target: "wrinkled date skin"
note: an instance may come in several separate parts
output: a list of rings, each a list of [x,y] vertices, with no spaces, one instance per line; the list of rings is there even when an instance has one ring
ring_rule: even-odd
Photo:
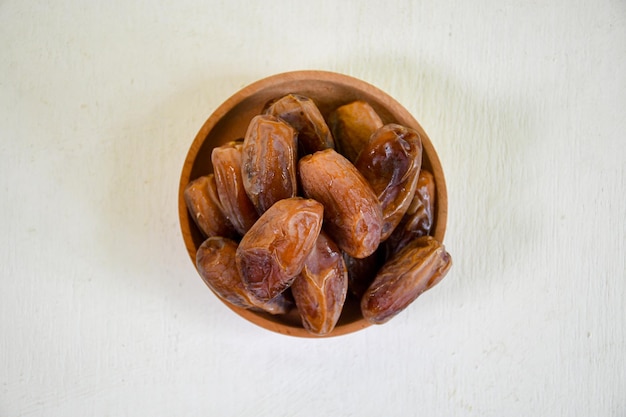
[[[271,300],[264,302],[257,299],[245,288],[240,275],[236,267],[236,257],[237,243],[229,239],[221,237],[210,237],[199,248],[196,255],[196,265],[203,280],[220,298],[237,307],[259,311],[263,311],[273,314],[286,314],[292,309],[294,305],[290,298],[281,295]]]
[[[184,198],[189,212],[195,223],[205,237],[220,236],[232,238],[237,236],[236,231],[224,214],[223,209],[218,197],[215,178],[213,174],[209,174],[198,178],[189,183],[184,190]]]
[[[347,273],[342,254],[338,247],[325,233],[321,231],[314,247],[308,256],[301,272],[292,284],[291,289],[296,305],[301,317],[303,326],[309,332],[316,335],[325,335],[333,330],[340,316],[346,298],[348,285]]]
[[[356,101],[339,107],[330,114],[328,118],[328,123],[335,141],[336,149],[349,160],[354,163],[362,149],[369,140],[373,133],[383,126],[382,120],[372,107],[367,102],[361,101]]]
[[[296,131],[292,127],[283,121],[271,115],[260,115],[253,118],[250,123],[244,139],[242,150],[242,173],[244,189],[260,215],[278,200],[295,197],[297,192],[296,171],[297,156]]]
[[[355,165],[368,181],[381,204],[383,215],[383,229],[381,235],[381,241],[386,240],[401,220],[413,199],[422,161],[422,145],[420,136],[415,130],[396,124],[389,124],[380,128],[374,133],[357,158]]]
[[[237,231],[241,235],[245,234],[256,221],[259,216],[257,210],[245,191],[241,167],[243,142],[241,141],[233,141],[213,149],[211,157],[217,188],[218,195],[226,216]]]
[[[372,254],[379,246],[382,227],[382,214],[381,207],[373,191],[363,176],[350,161],[331,148],[305,157],[299,160],[299,168],[301,184],[305,195],[322,203],[324,207],[324,226],[326,231],[342,250],[352,257],[363,258]]]
[[[451,258],[441,243],[428,235],[414,240],[383,266],[361,300],[361,310],[364,318],[372,324],[380,324],[385,323],[402,311],[425,291],[433,287],[446,275],[452,264]]]
[[[321,150],[335,147],[334,140],[327,124],[314,101],[307,97],[296,94],[289,94],[269,104],[264,113],[275,116],[283,120],[295,128],[298,133],[298,147],[299,155],[302,156]]]
[[[239,245],[236,255],[236,264],[246,288],[260,300],[269,300],[275,297],[289,287],[302,269],[306,259],[313,248],[322,226],[324,207],[317,201],[296,197],[278,201],[266,211],[244,236]]]
[[[408,209],[400,223],[386,241],[385,244],[388,256],[392,256],[399,251],[411,241],[419,237],[429,235],[432,229],[434,222],[435,204],[436,194],[434,176],[429,172],[423,169],[420,172],[414,197]]]

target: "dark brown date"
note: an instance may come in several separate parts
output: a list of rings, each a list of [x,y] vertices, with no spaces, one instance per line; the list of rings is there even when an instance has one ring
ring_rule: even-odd
[[[428,235],[420,238],[413,240],[383,266],[361,300],[361,312],[366,320],[374,324],[381,324],[386,322],[402,311],[425,291],[433,287],[446,275],[452,264],[451,258],[441,243]]]
[[[312,334],[319,335],[324,335],[333,330],[340,316],[346,298],[348,285],[346,266],[338,246],[322,231],[318,237],[315,245],[308,256],[301,272],[297,277],[290,288],[302,320],[303,327]]]
[[[334,141],[329,128],[325,120],[314,101],[307,97],[296,94],[289,94],[269,104],[264,113],[279,117],[295,128],[298,133],[298,147],[299,155],[302,156],[321,150],[335,147]]]
[[[359,155],[355,163],[356,168],[360,171],[370,184],[382,207],[383,219],[383,226],[381,234],[381,241],[386,240],[401,220],[413,199],[422,161],[422,145],[420,136],[415,130],[396,124],[388,124],[377,130],[372,136]]]
[[[348,288],[350,293],[355,297],[360,300],[367,289],[373,281],[381,265],[384,261],[384,253],[379,249],[367,257],[359,259],[350,256],[344,252],[343,255],[348,273]]]
[[[296,131],[287,123],[271,115],[258,115],[251,120],[244,139],[242,151],[242,166],[243,186],[248,196],[255,206],[260,215],[278,200],[296,196],[297,191],[296,172],[297,151],[296,138]]]
[[[349,255],[356,258],[364,258],[373,253],[379,245],[382,227],[382,214],[381,207],[372,189],[366,180],[350,161],[332,149],[327,149],[302,158],[299,162],[299,170],[302,187],[305,195],[322,203],[324,207],[324,225],[325,229],[338,246]]]
[[[236,266],[236,258],[237,242],[221,237],[211,237],[201,244],[196,255],[196,265],[203,280],[220,298],[237,307],[267,312],[271,314],[286,314],[294,307],[293,302],[282,294],[271,300],[264,302],[256,299],[245,287]]]
[[[244,236],[241,241],[237,250],[236,259],[237,267],[241,275],[246,288],[260,300],[269,300],[275,297],[291,285],[304,266],[305,261],[314,246],[321,229],[323,217],[324,207],[318,201],[296,197],[278,201],[267,210]]]
[[[243,141],[233,141],[213,149],[211,158],[216,181],[218,195],[226,216],[237,231],[241,235],[245,234],[256,221],[259,216],[255,207],[244,189],[241,165],[242,161],[242,153]]]
[[[224,214],[223,209],[218,196],[214,174],[210,174],[198,178],[192,181],[185,187],[184,194],[184,199],[189,212],[195,223],[205,237],[220,236],[232,238],[236,236],[236,231]]]
[[[407,211],[399,224],[385,242],[386,251],[389,257],[398,252],[412,240],[419,237],[429,235],[432,229],[434,221],[435,205],[436,194],[434,178],[432,174],[423,169],[420,172],[414,197]]]
[[[384,125],[382,120],[369,103],[362,101],[354,101],[354,102],[341,106],[334,110],[328,117],[328,123],[335,141],[336,149],[349,160],[354,163],[359,154],[374,132]]]

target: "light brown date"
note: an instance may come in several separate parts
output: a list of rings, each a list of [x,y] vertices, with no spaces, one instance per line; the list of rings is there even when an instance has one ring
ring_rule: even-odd
[[[415,130],[396,124],[389,124],[380,128],[374,133],[357,158],[355,165],[368,181],[381,204],[383,216],[383,226],[381,234],[381,241],[386,240],[401,220],[413,199],[422,161],[422,145],[420,136]]]
[[[255,207],[245,191],[243,184],[243,179],[241,166],[243,141],[233,141],[213,149],[211,158],[215,176],[218,195],[226,216],[237,231],[241,235],[245,234],[256,221],[259,216]]]
[[[414,197],[407,211],[399,224],[385,242],[386,251],[388,256],[392,256],[414,239],[419,237],[429,235],[432,229],[434,222],[435,204],[436,194],[434,178],[432,174],[423,169],[420,172]]]
[[[312,198],[322,203],[324,207],[324,227],[327,232],[340,248],[351,256],[357,258],[364,258],[373,253],[379,245],[382,227],[382,214],[381,207],[371,187],[363,176],[350,161],[332,149],[327,149],[302,158],[299,162],[300,179],[305,196]]]
[[[251,120],[244,139],[242,151],[242,168],[243,186],[248,196],[255,206],[260,215],[278,200],[296,196],[297,191],[296,172],[297,151],[296,138],[296,131],[287,123],[271,115],[258,115]]]
[[[298,147],[299,155],[302,156],[321,150],[335,147],[334,140],[327,124],[314,101],[307,97],[297,94],[289,94],[271,103],[264,112],[282,119],[295,128],[298,133]]]
[[[361,312],[366,320],[374,324],[381,324],[386,322],[402,311],[425,291],[431,288],[444,278],[452,264],[452,260],[442,244],[430,236],[425,236],[420,238],[413,240],[383,266],[361,300]]]
[[[245,287],[236,266],[236,257],[237,243],[229,239],[221,237],[211,237],[202,243],[196,254],[196,265],[203,280],[220,298],[235,306],[258,311],[263,311],[273,314],[286,314],[292,309],[294,305],[290,298],[286,297],[282,294],[275,298],[266,302],[256,299]]]
[[[334,110],[328,117],[328,124],[331,130],[337,150],[349,160],[354,163],[359,154],[374,132],[384,125],[382,120],[369,103],[362,101],[354,101],[354,102],[341,106]]]
[[[189,212],[195,223],[205,237],[220,236],[232,238],[236,236],[236,231],[224,214],[223,209],[218,196],[214,174],[210,174],[198,178],[192,181],[185,187],[184,194],[184,198]]]
[[[336,244],[322,231],[317,238],[315,245],[306,259],[303,269],[294,281],[290,288],[302,320],[303,327],[312,334],[321,335],[327,334],[333,330],[340,316],[347,294],[348,283],[346,267],[341,252]]]
[[[260,300],[268,300],[275,297],[291,285],[304,266],[305,261],[314,246],[321,229],[323,217],[324,207],[318,201],[296,197],[278,201],[267,210],[244,236],[239,245],[236,256],[236,264],[246,288]]]

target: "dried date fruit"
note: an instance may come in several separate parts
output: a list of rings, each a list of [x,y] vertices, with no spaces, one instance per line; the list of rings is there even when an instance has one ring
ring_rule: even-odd
[[[329,128],[325,120],[314,101],[307,97],[297,94],[289,94],[279,99],[274,101],[266,108],[265,113],[275,116],[282,119],[295,128],[298,133],[298,147],[299,155],[302,156],[321,150],[335,147],[334,141]]]
[[[414,197],[407,211],[399,224],[385,242],[386,250],[389,256],[391,256],[399,251],[411,241],[416,238],[430,234],[434,223],[435,203],[436,198],[434,176],[429,172],[423,169],[420,172]]]
[[[281,120],[271,115],[258,115],[251,120],[244,139],[242,151],[242,168],[243,186],[248,196],[255,206],[260,215],[278,200],[296,196],[297,191],[296,172],[297,151],[296,142],[296,132],[293,127]]]
[[[446,275],[452,264],[451,258],[441,243],[428,235],[414,240],[406,246],[383,266],[361,300],[361,312],[366,320],[374,324],[381,324],[386,322],[402,311],[425,291],[433,287]]]
[[[359,100],[339,107],[332,112],[328,118],[328,124],[331,130],[337,150],[349,160],[354,163],[359,154],[374,132],[383,126],[383,122],[379,116],[369,103]]]
[[[321,232],[318,237],[315,245],[307,257],[301,272],[294,281],[290,288],[302,320],[303,327],[312,334],[319,335],[324,335],[333,330],[340,316],[346,298],[348,285],[347,273],[342,254],[338,247],[325,233]]]
[[[245,234],[256,221],[259,216],[255,207],[245,191],[243,184],[243,179],[241,166],[243,141],[232,141],[221,146],[214,148],[212,152],[211,159],[215,175],[218,195],[226,216],[237,231],[241,235]]]
[[[232,238],[236,236],[236,231],[224,214],[223,209],[218,196],[214,174],[210,174],[198,178],[192,181],[185,187],[184,194],[184,199],[189,212],[195,223],[205,237],[220,236]]]
[[[321,229],[323,217],[324,207],[318,202],[314,200],[295,197],[278,201],[267,210],[244,236],[239,245],[236,256],[236,262],[246,288],[259,299],[264,300],[272,299],[289,287],[302,269],[306,259],[314,246]]]
[[[422,145],[420,136],[415,130],[396,124],[388,124],[377,130],[372,136],[359,155],[355,163],[356,167],[368,181],[381,204],[383,216],[383,228],[381,234],[381,241],[386,240],[401,220],[413,199],[422,161]]]
[[[322,203],[324,207],[324,226],[329,235],[343,251],[356,258],[363,258],[373,253],[379,245],[382,227],[382,211],[376,196],[362,174],[344,157],[331,148],[302,158],[299,162],[299,169],[302,186],[305,196],[312,198]]]
[[[196,265],[203,280],[220,298],[237,307],[267,312],[271,314],[286,314],[292,309],[294,305],[292,300],[282,295],[266,302],[258,300],[245,288],[236,266],[236,257],[237,243],[229,239],[221,237],[211,237],[202,243],[196,254]]]

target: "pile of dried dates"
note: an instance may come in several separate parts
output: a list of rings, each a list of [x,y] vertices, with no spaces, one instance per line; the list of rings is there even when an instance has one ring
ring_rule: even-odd
[[[385,124],[368,103],[357,101],[341,106],[324,118],[313,100],[297,94],[290,94],[268,102],[261,114],[252,118],[244,138],[217,147],[212,152],[213,173],[193,180],[185,189],[184,196],[189,212],[206,239],[197,251],[196,263],[203,280],[222,299],[238,307],[275,314],[285,314],[296,307],[306,331],[316,335],[327,335],[336,325],[347,297],[358,297],[363,317],[371,323],[380,324],[388,321],[443,278],[451,266],[451,258],[441,243],[430,236],[435,208],[435,183],[431,173],[422,168],[422,144],[420,136],[415,130],[396,124]]]

